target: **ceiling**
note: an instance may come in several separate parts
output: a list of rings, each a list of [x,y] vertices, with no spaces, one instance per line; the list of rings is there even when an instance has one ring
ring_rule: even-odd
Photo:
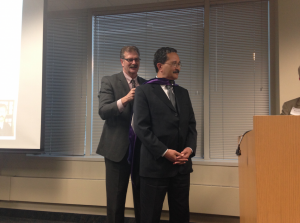
[[[155,3],[172,1],[176,1],[174,0],[48,0],[48,11],[52,11],[73,10],[80,9],[97,8],[106,7],[132,5],[140,4]]]

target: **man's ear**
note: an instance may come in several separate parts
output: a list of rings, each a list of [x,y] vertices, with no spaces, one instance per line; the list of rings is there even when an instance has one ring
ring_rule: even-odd
[[[161,63],[157,63],[157,65],[156,65],[158,69],[159,70],[160,70],[163,64]]]

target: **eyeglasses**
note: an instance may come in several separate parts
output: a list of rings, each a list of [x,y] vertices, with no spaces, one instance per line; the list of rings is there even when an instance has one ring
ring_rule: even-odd
[[[177,63],[175,61],[171,63],[164,63],[169,65],[171,66],[174,67],[178,68],[176,67],[181,68],[182,67],[182,63],[181,62]]]
[[[138,62],[140,62],[141,59],[139,58],[133,58],[127,59],[123,58],[121,59],[128,61],[126,62],[132,63],[133,61]]]

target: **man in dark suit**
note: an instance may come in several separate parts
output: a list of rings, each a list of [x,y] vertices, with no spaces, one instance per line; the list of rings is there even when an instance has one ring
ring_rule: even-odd
[[[137,88],[134,103],[134,129],[136,134],[142,143],[140,154],[140,180],[141,202],[141,222],[146,223],[159,223],[163,204],[166,193],[168,193],[168,198],[170,218],[170,223],[185,223],[189,222],[189,199],[190,173],[193,171],[191,157],[195,155],[197,134],[195,117],[189,95],[187,90],[173,83],[178,77],[181,65],[180,59],[175,48],[164,47],[157,50],[154,56],[154,64],[157,74],[157,78],[150,80],[145,84]]]
[[[121,49],[120,55],[120,59],[123,69],[123,71],[117,74],[103,77],[101,83],[101,88],[98,96],[99,98],[99,115],[105,122],[99,144],[97,149],[97,153],[105,157],[106,173],[107,210],[107,218],[109,223],[124,223],[124,218],[125,202],[131,167],[127,160],[129,144],[129,130],[131,125],[133,100],[135,95],[135,88],[144,82],[145,80],[137,75],[140,63],[140,54],[138,48],[134,46],[126,46]],[[136,222],[139,222],[139,193],[133,188],[134,203],[135,207]]]

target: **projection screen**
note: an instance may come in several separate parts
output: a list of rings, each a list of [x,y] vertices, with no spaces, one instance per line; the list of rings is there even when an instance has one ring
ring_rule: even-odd
[[[0,2],[0,26],[2,30],[0,37],[0,128],[0,149],[30,149],[39,150],[41,142],[42,95],[43,46],[44,0],[4,0]]]

